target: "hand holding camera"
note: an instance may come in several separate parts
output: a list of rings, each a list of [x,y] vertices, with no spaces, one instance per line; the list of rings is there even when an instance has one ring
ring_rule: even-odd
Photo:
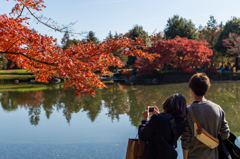
[[[147,110],[145,110],[142,114],[143,118],[146,120],[150,119],[149,118],[149,113],[156,114],[154,113],[159,113],[159,109],[155,106],[149,106],[148,105]]]
[[[159,113],[159,109],[155,106],[150,106],[152,107],[148,107],[149,112],[152,112],[152,114]]]

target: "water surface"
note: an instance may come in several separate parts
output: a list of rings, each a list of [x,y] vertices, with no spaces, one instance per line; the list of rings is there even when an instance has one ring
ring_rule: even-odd
[[[96,98],[86,95],[74,96],[74,91],[70,89],[63,91],[59,85],[37,88],[27,85],[28,89],[24,89],[24,84],[19,90],[19,84],[17,89],[11,84],[7,90],[8,85],[4,85],[4,89],[0,89],[0,129],[0,158],[8,159],[17,158],[71,158],[98,158],[103,159],[108,158],[121,159],[125,158],[127,143],[129,137],[134,138],[137,133],[137,128],[142,119],[142,113],[148,105],[157,105],[162,111],[162,104],[167,97],[175,93],[179,93],[185,96],[188,104],[194,101],[186,83],[178,84],[143,86],[121,85],[108,85],[108,89],[96,90]],[[235,135],[240,136],[240,127],[238,123],[240,110],[240,98],[239,94],[240,88],[240,83],[213,83],[205,98],[221,105],[226,114],[227,119],[231,130]],[[181,149],[180,142],[178,142],[179,159],[181,159]],[[236,144],[240,145],[240,141]]]

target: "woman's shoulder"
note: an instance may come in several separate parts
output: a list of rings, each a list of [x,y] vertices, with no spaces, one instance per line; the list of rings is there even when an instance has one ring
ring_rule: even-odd
[[[167,119],[164,114],[165,113],[156,114],[158,113],[154,114],[151,116],[151,120],[156,120],[167,121]]]

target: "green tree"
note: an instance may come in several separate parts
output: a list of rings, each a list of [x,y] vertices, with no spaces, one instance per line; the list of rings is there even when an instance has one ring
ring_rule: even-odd
[[[221,32],[215,45],[214,44],[214,48],[218,51],[222,52],[225,56],[227,49],[227,48],[222,45],[222,40],[224,39],[228,39],[229,37],[229,33],[235,33],[239,35],[240,35],[240,18],[233,17],[232,19],[228,21]]]
[[[143,27],[138,25],[136,25],[130,30],[129,31],[129,38],[133,39],[134,40],[139,37],[141,37],[141,38],[146,40],[145,44],[146,43],[149,47],[150,43],[150,39],[148,34],[144,29],[143,31]]]
[[[71,40],[72,39],[68,39],[66,43],[64,43],[66,44],[62,46],[63,50],[65,50],[72,45],[77,45],[81,43],[79,40],[75,39]]]
[[[100,43],[99,42],[98,38],[96,37],[94,32],[93,31],[89,31],[89,32],[86,37],[86,41],[88,42],[92,42],[96,44]]]
[[[208,21],[206,26],[205,27],[199,26],[199,29],[197,33],[198,35],[198,39],[202,40],[206,40],[209,44],[209,48],[212,49],[213,49],[213,50],[212,65],[213,63],[213,58],[214,60],[218,58],[219,58],[220,54],[217,52],[216,51],[214,48],[215,43],[216,43],[221,30],[221,25],[218,25],[216,19],[215,20],[214,16],[210,16],[210,19]]]
[[[207,29],[210,30],[211,35],[210,36],[210,40],[208,41],[210,46],[213,48],[213,46],[217,39],[218,34],[217,29],[218,31],[218,27],[219,25],[217,23],[216,18],[215,20],[214,16],[210,16],[210,19],[207,23]]]
[[[66,44],[70,37],[68,32],[67,30],[64,34],[63,39],[62,37],[61,43],[62,45],[66,45]]]
[[[119,37],[118,33],[116,32],[115,31],[114,39],[118,39]]]
[[[166,28],[164,30],[165,35],[166,39],[172,39],[176,37],[177,35],[181,37],[187,37],[189,39],[196,39],[197,35],[196,32],[197,30],[191,20],[187,21],[187,20],[183,18],[178,16],[179,15],[174,15],[173,17],[168,19],[166,26]]]
[[[7,67],[8,59],[4,56],[6,55],[0,54],[0,69],[7,69]]]
[[[136,40],[136,38],[141,37],[141,38],[147,40],[145,41],[146,45],[150,46],[150,39],[147,32],[144,29],[143,31],[143,27],[138,25],[135,25],[130,31],[129,29],[129,34],[125,34],[129,37],[128,38],[134,39],[132,40]],[[136,57],[137,56],[128,56],[127,66],[128,65],[133,65],[135,63]]]
[[[69,47],[71,46],[69,45],[76,45],[81,43],[76,39],[71,40],[70,37],[69,33],[67,32],[69,31],[66,31],[61,41],[63,51],[64,50],[65,50]]]
[[[106,38],[106,40],[109,39],[113,39],[114,37],[111,32],[111,30]]]

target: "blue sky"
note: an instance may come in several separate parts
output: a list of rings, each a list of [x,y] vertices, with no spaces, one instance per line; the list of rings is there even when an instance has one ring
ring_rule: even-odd
[[[239,7],[240,5],[240,0],[233,0],[229,1],[223,0],[203,0],[199,1],[187,0],[144,0],[67,0],[45,0],[45,5],[48,7],[39,12],[34,12],[38,15],[43,15],[56,21],[60,24],[69,24],[67,23],[78,21],[72,28],[77,32],[88,31],[92,30],[99,39],[103,40],[108,34],[110,30],[113,33],[117,32],[120,33],[126,33],[136,24],[140,25],[150,34],[155,30],[158,32],[163,31],[169,18],[176,14],[193,22],[197,28],[200,24],[204,27],[209,19],[210,15],[214,16],[218,23],[223,22],[224,24],[234,16],[238,18],[240,17]],[[63,35],[62,33],[55,32],[46,27],[41,24],[37,24],[31,20],[30,28],[33,28],[44,35],[46,34],[54,37],[58,39],[59,44]],[[12,0],[8,2],[5,0],[1,0],[0,5],[0,14],[9,13],[16,2]],[[76,36],[71,38],[81,39],[84,37]]]

